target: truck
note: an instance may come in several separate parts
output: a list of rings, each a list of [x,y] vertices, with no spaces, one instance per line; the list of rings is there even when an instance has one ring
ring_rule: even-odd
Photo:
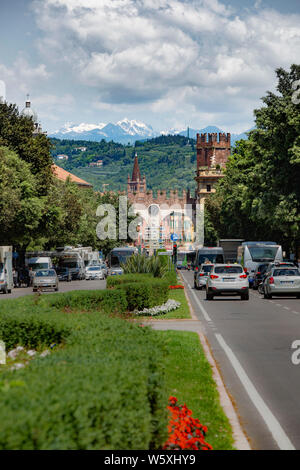
[[[64,267],[68,268],[71,274],[73,280],[74,279],[78,279],[80,280],[85,279],[85,265],[83,260],[78,251],[66,251],[64,252],[63,252],[59,259],[59,267]]]
[[[12,246],[0,246],[0,291],[5,294],[8,294],[12,293],[13,285],[12,258]]]
[[[237,261],[237,254],[238,248],[244,241],[244,239],[220,239],[218,242],[218,247],[222,247],[223,249],[224,254],[225,262],[232,263]]]

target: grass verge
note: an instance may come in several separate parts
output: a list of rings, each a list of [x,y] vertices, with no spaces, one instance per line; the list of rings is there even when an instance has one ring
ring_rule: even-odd
[[[166,341],[166,374],[165,379],[169,395],[176,396],[181,404],[185,403],[193,412],[193,417],[199,419],[202,424],[208,426],[208,432],[206,438],[207,442],[211,444],[214,450],[230,450],[234,449],[232,432],[230,424],[219,402],[219,395],[212,374],[211,368],[206,358],[197,333],[189,332],[167,331],[158,331],[157,333]]]

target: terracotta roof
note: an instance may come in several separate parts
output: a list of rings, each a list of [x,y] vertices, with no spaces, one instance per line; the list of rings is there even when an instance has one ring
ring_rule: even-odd
[[[137,181],[139,179],[141,182],[141,175],[139,167],[137,154],[135,154],[134,164],[132,176],[132,181]]]
[[[52,170],[55,177],[62,181],[66,181],[67,179],[68,178],[79,186],[90,187],[93,185],[80,178],[67,171],[60,167],[55,164],[52,165]]]

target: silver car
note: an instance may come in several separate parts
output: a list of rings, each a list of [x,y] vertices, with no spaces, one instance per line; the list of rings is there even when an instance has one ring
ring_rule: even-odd
[[[49,289],[53,289],[58,292],[58,277],[55,270],[53,269],[40,269],[35,272],[32,285],[33,285],[33,292],[36,292],[38,290]]]
[[[86,268],[85,276],[86,280],[96,280],[101,279],[101,280],[105,279],[104,271],[102,270],[101,266],[90,266]]]
[[[212,268],[207,280],[206,287],[206,299],[212,301],[215,296],[226,295],[240,295],[242,300],[249,300],[249,286],[248,275],[244,271],[242,266],[237,264],[215,264]]]
[[[206,285],[207,280],[212,268],[213,268],[213,264],[209,264],[205,263],[201,265],[197,273],[196,272],[195,284],[195,288],[197,289],[201,289],[205,287]]]
[[[273,295],[284,296],[284,295],[293,296],[300,298],[300,272],[298,268],[293,266],[289,267],[276,267],[271,270],[268,274],[264,280],[262,288],[264,296],[264,298],[271,299]]]

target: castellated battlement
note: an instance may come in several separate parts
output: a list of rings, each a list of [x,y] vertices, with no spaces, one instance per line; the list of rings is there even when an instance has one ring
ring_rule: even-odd
[[[197,134],[197,147],[210,147],[212,144],[217,147],[218,145],[225,146],[223,145],[230,147],[231,143],[231,134],[229,133],[200,133],[202,134]]]

